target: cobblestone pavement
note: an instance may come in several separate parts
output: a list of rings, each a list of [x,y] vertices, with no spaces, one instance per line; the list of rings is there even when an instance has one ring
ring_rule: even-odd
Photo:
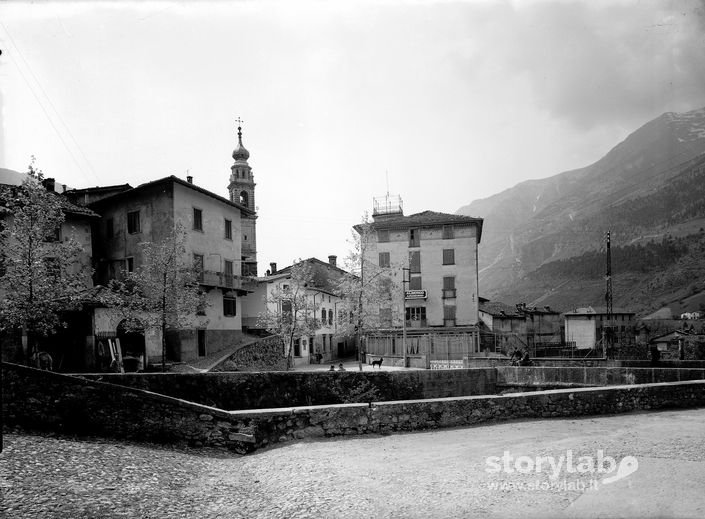
[[[705,409],[570,419],[526,421],[400,435],[355,437],[286,444],[243,457],[212,450],[178,449],[100,439],[82,439],[17,432],[5,433],[4,451],[0,456],[0,516],[11,518],[220,518],[255,517],[292,518],[533,517],[705,517]],[[589,459],[599,460],[599,451],[619,463],[634,455],[639,469],[620,480],[607,485],[602,474],[575,472],[576,468],[589,469]],[[538,457],[565,458],[559,476],[553,481],[545,471],[527,470]],[[488,473],[487,456],[505,456],[505,452],[522,462],[508,465],[513,472]],[[596,488],[589,485],[592,478],[599,480]]]

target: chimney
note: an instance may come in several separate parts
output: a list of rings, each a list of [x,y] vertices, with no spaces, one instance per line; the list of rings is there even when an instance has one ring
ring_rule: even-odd
[[[55,189],[55,179],[53,178],[45,178],[42,182],[43,186],[49,191],[53,192]]]
[[[67,187],[64,183],[64,185],[62,185],[62,193],[66,193],[67,189]]]
[[[270,262],[270,270],[272,275],[276,274],[277,270],[277,266],[276,262]]]
[[[193,176],[189,175],[187,177],[187,181],[189,184],[193,184]]]
[[[337,256],[335,255],[329,255],[328,257],[329,263],[331,266],[336,267],[337,265]]]

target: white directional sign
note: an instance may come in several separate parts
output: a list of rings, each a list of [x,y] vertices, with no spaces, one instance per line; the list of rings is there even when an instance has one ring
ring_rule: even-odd
[[[422,299],[426,299],[427,297],[427,291],[425,290],[409,290],[405,291],[405,300]]]

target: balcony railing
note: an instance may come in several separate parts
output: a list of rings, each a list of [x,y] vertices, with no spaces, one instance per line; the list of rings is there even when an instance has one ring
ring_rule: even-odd
[[[442,297],[443,299],[447,299],[456,298],[456,289],[443,289],[443,293]]]
[[[246,283],[242,276],[227,274],[222,272],[208,271],[207,270],[199,273],[199,283],[205,286],[234,289],[243,289]]]

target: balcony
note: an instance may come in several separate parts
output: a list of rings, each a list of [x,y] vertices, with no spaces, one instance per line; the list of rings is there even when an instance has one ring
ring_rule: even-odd
[[[442,299],[449,299],[456,298],[456,289],[443,289]]]
[[[248,290],[248,281],[241,276],[226,274],[222,272],[208,271],[207,270],[199,273],[198,280],[200,284],[206,287],[211,287],[236,290]]]

